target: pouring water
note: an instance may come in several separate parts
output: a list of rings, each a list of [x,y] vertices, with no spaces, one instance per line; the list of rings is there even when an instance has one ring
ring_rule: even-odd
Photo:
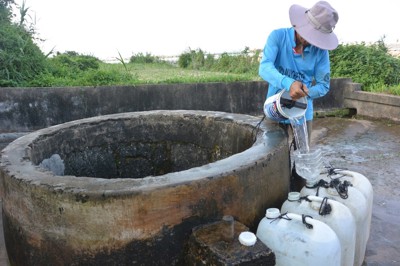
[[[283,90],[276,94],[267,98],[264,104],[264,112],[267,117],[274,121],[283,122],[289,120],[293,129],[293,133],[297,148],[294,152],[294,160],[296,164],[296,172],[306,180],[312,180],[317,178],[322,168],[321,155],[320,150],[310,150],[308,139],[309,139],[305,115],[307,107],[307,98],[305,97],[301,98],[296,101],[292,100],[288,91]],[[308,156],[308,159],[304,158]]]
[[[321,159],[321,149],[310,149],[308,139],[308,133],[306,121],[305,116],[289,119],[293,129],[294,138],[296,143],[297,150],[295,150],[293,154],[296,165],[296,172],[302,177],[307,180],[312,180],[316,179],[319,175],[323,166],[323,163]]]
[[[302,153],[308,153],[310,150],[308,140],[308,133],[306,121],[304,114],[302,117],[293,117],[289,118],[291,125],[293,129],[293,133],[295,138],[296,144],[297,149]]]

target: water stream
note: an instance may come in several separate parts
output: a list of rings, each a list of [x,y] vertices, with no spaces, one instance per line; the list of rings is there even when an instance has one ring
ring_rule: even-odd
[[[296,172],[302,177],[307,180],[312,180],[316,179],[319,175],[323,167],[323,163],[320,149],[310,149],[309,144],[308,132],[307,127],[305,116],[301,116],[303,117],[291,118],[289,119],[293,129],[293,133],[296,144],[297,149],[293,153],[293,158],[296,164]]]
[[[303,117],[293,117],[289,119],[293,129],[293,133],[295,138],[296,144],[297,149],[302,153],[309,153],[310,150],[308,140],[308,133],[305,115],[301,116]]]

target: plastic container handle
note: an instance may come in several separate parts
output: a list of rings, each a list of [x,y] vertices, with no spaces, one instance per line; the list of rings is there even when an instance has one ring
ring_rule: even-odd
[[[289,109],[296,107],[300,109],[307,109],[307,104],[305,103],[303,103],[289,99],[284,98],[280,98],[280,102],[281,106],[285,107]]]
[[[312,229],[314,225],[315,225],[314,220],[311,216],[304,216],[292,213],[288,213],[287,216],[289,218],[293,220],[295,220],[300,222],[304,224],[308,229]],[[308,226],[311,225],[311,227]]]

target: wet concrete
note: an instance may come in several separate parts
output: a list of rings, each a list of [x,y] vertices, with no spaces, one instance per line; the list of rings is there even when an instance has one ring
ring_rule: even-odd
[[[371,228],[370,236],[367,247],[364,265],[372,266],[377,265],[400,265],[400,232],[399,228],[400,222],[400,169],[399,165],[400,153],[400,125],[387,121],[371,121],[358,119],[324,118],[315,120],[313,131],[312,145],[322,148],[325,160],[330,163],[336,168],[343,168],[363,174],[369,179],[374,189],[374,193]]]
[[[368,242],[364,265],[373,266],[377,265],[382,266],[400,265],[400,232],[399,228],[400,222],[400,169],[399,164],[400,160],[400,125],[385,121],[374,121],[359,119],[327,118],[319,118],[314,121],[312,145],[322,148],[325,160],[331,163],[334,167],[343,168],[363,174],[370,180],[374,189],[374,199],[371,230],[370,238]],[[0,243],[0,265],[8,265],[3,236],[1,228]]]

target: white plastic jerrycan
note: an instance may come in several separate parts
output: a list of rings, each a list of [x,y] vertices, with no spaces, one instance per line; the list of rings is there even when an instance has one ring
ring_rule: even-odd
[[[290,213],[283,214],[282,216],[278,208],[271,208],[266,210],[266,216],[260,222],[257,229],[257,237],[275,253],[277,266],[329,266],[340,265],[341,255],[341,251],[340,242],[335,232],[326,224],[309,216]]]
[[[300,192],[301,196],[312,195],[333,199],[348,207],[351,212],[352,213],[356,223],[356,241],[354,263],[355,266],[361,266],[363,263],[366,249],[368,232],[369,228],[368,224],[369,220],[368,206],[367,201],[363,194],[357,189],[351,186],[347,183],[344,183],[339,180],[331,180],[331,182],[326,182],[324,179],[319,181],[307,181],[306,186],[302,188]]]
[[[342,169],[336,169],[332,168],[328,170],[327,181],[334,179],[338,179],[342,181],[347,181],[351,183],[353,187],[359,190],[363,194],[367,201],[368,209],[367,236],[367,240],[369,239],[371,222],[372,217],[373,195],[373,188],[368,178],[361,174],[356,172]]]
[[[315,196],[310,196],[300,197],[300,192],[289,192],[287,200],[283,204],[281,208],[281,213],[290,212],[288,213],[304,214],[312,216],[313,218],[321,221],[328,225],[335,232],[339,239],[341,247],[341,265],[344,266],[353,265],[355,253],[356,233],[356,224],[353,216],[348,207],[337,201],[326,198],[323,198]]]

